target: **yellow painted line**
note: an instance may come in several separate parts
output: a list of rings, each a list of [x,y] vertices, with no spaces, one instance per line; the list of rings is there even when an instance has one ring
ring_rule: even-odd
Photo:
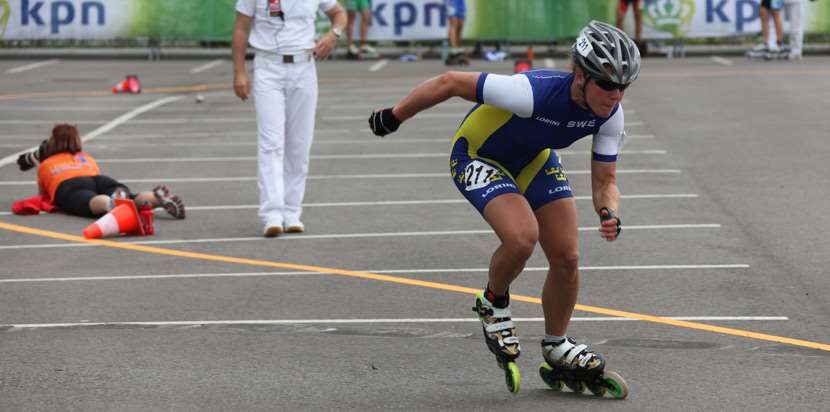
[[[338,275],[427,288],[471,294],[481,291],[478,289],[443,283],[412,279],[408,278],[308,265],[215,255],[124,243],[100,239],[88,239],[78,236],[32,228],[24,226],[0,222],[0,229],[21,233],[73,242],[87,243],[111,248],[218,262],[243,264],[254,266],[298,270],[321,273],[329,273]],[[830,344],[809,341],[699,323],[679,320],[613,309],[577,304],[575,309],[586,312],[611,316],[629,318],[654,323],[690,329],[743,337],[804,347],[826,351],[830,351]],[[541,298],[511,294],[511,300],[537,304],[541,304]]]

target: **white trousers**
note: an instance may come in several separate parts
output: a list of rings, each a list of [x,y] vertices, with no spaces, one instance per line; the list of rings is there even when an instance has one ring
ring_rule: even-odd
[[[785,6],[786,12],[789,17],[790,31],[789,45],[791,54],[801,56],[802,52],[804,31],[803,10],[803,2],[799,0],[785,0]]]
[[[308,174],[309,157],[313,136],[318,93],[317,73],[314,61],[298,63],[282,63],[281,56],[259,52],[255,57],[253,91],[258,129],[258,169],[257,178],[260,195],[259,215],[265,225],[298,220],[302,212],[301,205],[304,195],[306,178]]]

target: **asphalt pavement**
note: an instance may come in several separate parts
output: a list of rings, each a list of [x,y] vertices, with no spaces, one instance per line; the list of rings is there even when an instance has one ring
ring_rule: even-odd
[[[0,411],[496,410],[735,410],[826,410],[830,369],[830,225],[825,217],[830,191],[828,183],[830,56],[810,56],[800,61],[749,61],[732,55],[678,59],[646,58],[640,78],[625,94],[627,141],[618,164],[623,234],[616,243],[601,240],[590,199],[590,136],[559,153],[577,195],[582,293],[568,334],[600,351],[629,384],[631,394],[623,401],[549,390],[537,374],[543,325],[539,298],[547,264],[538,248],[510,292],[524,352],[517,362],[522,372],[522,392],[509,394],[472,311],[473,291],[484,287],[489,257],[499,242],[475,210],[458,194],[447,173],[450,136],[472,103],[455,98],[422,113],[382,140],[370,134],[365,120],[372,109],[394,104],[419,83],[448,69],[437,61],[401,62],[396,60],[319,62],[320,96],[304,216],[307,232],[264,240],[256,209],[256,130],[252,103],[239,101],[231,91],[232,66],[227,59],[148,61],[88,59],[0,60]],[[9,212],[13,201],[36,194],[35,173],[17,171],[16,153],[34,148],[58,122],[76,123],[104,173],[127,183],[135,192],[163,183],[183,198],[189,210],[185,221],[156,215],[156,235],[89,243],[80,237],[90,220],[63,215],[15,216]],[[112,95],[109,88],[130,73],[139,75],[145,92],[137,95]],[[475,62],[464,70],[511,73],[512,62]],[[564,59],[539,59],[535,66],[568,70]]]

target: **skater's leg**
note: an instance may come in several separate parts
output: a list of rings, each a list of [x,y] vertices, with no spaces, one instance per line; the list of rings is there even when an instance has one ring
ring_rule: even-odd
[[[489,288],[496,296],[504,296],[508,291],[509,285],[517,277],[532,254],[539,237],[539,228],[530,206],[524,197],[515,193],[509,193],[498,196],[488,203],[484,210],[484,217],[500,239],[501,243],[492,256],[489,269]]]
[[[539,241],[549,263],[549,268],[542,295],[542,300],[545,317],[545,330],[547,335],[564,336],[576,304],[579,286],[578,259],[579,261],[578,232],[575,202],[572,197],[560,199],[547,204],[536,210],[535,214],[538,221],[540,234]]]

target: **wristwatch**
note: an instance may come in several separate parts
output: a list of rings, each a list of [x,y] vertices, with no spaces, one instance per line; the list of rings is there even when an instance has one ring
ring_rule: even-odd
[[[334,34],[338,39],[342,37],[343,33],[343,29],[337,27],[333,27],[331,30]]]

